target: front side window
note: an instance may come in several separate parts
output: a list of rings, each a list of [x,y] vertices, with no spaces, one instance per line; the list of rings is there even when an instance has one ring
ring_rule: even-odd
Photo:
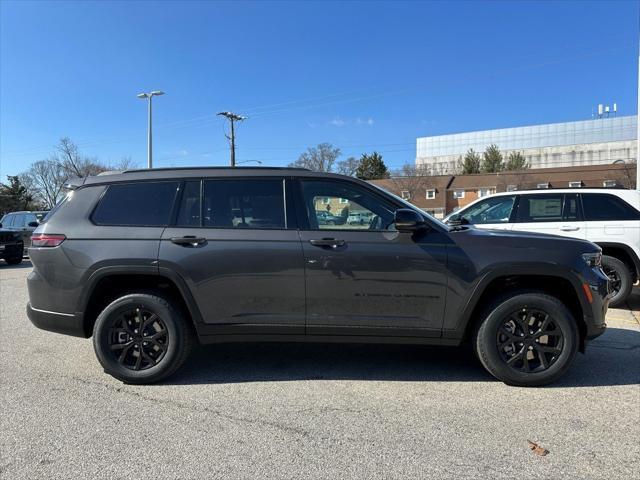
[[[640,213],[636,209],[620,198],[616,196],[608,194],[588,193],[590,194],[582,194],[582,198],[585,220],[590,221],[611,221],[640,220]]]
[[[280,229],[287,229],[285,211],[284,180],[276,179],[244,180],[204,180],[202,203],[202,223],[203,227],[220,228]]]
[[[99,225],[126,226],[164,226],[168,225],[176,193],[178,189],[178,182],[173,181],[169,182],[144,182],[125,184],[114,184],[109,186],[92,215],[92,220]]]
[[[0,224],[1,222],[3,227],[9,227],[13,225],[13,220],[15,216],[13,215],[5,215],[0,222]]]
[[[15,227],[20,228],[25,226],[25,215],[23,214],[15,214],[14,217],[12,226]]]
[[[490,198],[477,203],[463,211],[460,215],[462,219],[471,224],[483,224],[508,223],[512,212],[515,201],[515,196],[500,196]]]
[[[520,197],[517,216],[517,221],[525,223],[536,222],[558,222],[562,220],[564,194],[550,194],[548,195],[528,195]]]
[[[326,229],[337,230],[394,230],[393,224],[395,208],[391,205],[385,203],[375,195],[356,185],[344,182],[313,180],[303,180],[302,185],[303,195],[311,230],[321,230]],[[325,197],[329,199],[329,203],[324,202]],[[340,202],[347,199],[347,203]]]

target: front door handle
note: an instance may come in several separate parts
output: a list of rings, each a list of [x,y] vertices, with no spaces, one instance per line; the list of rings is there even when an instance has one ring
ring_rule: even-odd
[[[327,247],[336,248],[345,245],[345,241],[340,239],[330,238],[323,238],[321,239],[313,239],[309,240],[312,245],[320,247]]]
[[[574,226],[564,225],[560,227],[561,232],[562,231],[577,231],[581,228],[577,226]]]
[[[189,236],[184,236],[182,237],[173,237],[170,239],[172,243],[179,245],[186,246],[197,246],[205,243],[206,239],[201,237]]]

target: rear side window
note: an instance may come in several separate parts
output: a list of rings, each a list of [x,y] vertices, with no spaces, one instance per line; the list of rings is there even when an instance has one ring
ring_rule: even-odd
[[[185,227],[197,227],[201,226],[201,198],[200,193],[201,181],[188,181],[185,182],[179,209],[178,216],[176,220],[176,226]]]
[[[178,182],[142,182],[138,183],[110,185],[97,206],[92,216],[92,220],[99,225],[138,226],[164,226],[168,225],[175,197],[178,187]]]
[[[202,217],[201,222],[203,227],[226,228],[277,229],[287,229],[285,218],[284,189],[284,182],[281,178],[260,180],[205,180],[203,186],[202,209]],[[193,215],[179,213],[179,218],[193,218]],[[183,202],[183,209],[189,208],[194,209],[193,204],[190,208],[187,202]]]
[[[636,220],[640,220],[640,214],[637,210],[620,198],[609,194],[603,194],[593,193],[591,194],[583,193],[582,198],[585,220],[590,221],[609,221]]]
[[[520,197],[518,206],[517,221],[522,223],[539,222],[557,222],[562,221],[562,215],[564,194],[547,194],[545,195],[532,195]]]

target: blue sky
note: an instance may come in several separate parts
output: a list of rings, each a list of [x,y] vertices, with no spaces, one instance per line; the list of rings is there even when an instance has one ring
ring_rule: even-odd
[[[0,1],[0,175],[16,174],[50,153],[60,137],[68,136],[80,145],[82,152],[110,163],[129,156],[142,167],[146,161],[146,105],[135,94],[158,88],[167,93],[154,101],[154,162],[156,166],[227,165],[229,156],[222,121],[214,112],[232,110],[250,117],[238,127],[237,156],[239,160],[261,159],[264,165],[287,165],[309,146],[328,141],[341,148],[344,157],[378,150],[392,169],[414,160],[416,136],[590,118],[596,104],[617,102],[620,114],[635,114],[637,98],[638,2],[623,2],[287,2],[16,2]]]

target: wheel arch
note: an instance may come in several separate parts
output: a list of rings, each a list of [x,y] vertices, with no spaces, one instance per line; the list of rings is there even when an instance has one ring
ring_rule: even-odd
[[[93,326],[98,315],[107,305],[117,298],[128,293],[147,291],[155,291],[170,299],[174,300],[189,318],[195,329],[202,321],[202,316],[198,307],[183,279],[173,271],[166,269],[127,267],[106,267],[95,272],[89,279],[81,301],[83,308],[83,329],[87,338],[92,335]]]
[[[588,302],[584,295],[580,281],[568,272],[563,271],[552,268],[542,270],[534,269],[512,268],[508,271],[502,270],[494,271],[482,278],[474,290],[463,311],[461,328],[456,332],[465,340],[469,339],[482,320],[485,311],[496,297],[511,292],[515,293],[519,291],[535,291],[545,293],[561,300],[567,307],[575,318],[580,336],[579,351],[584,352],[587,333],[587,317],[591,314]]]

